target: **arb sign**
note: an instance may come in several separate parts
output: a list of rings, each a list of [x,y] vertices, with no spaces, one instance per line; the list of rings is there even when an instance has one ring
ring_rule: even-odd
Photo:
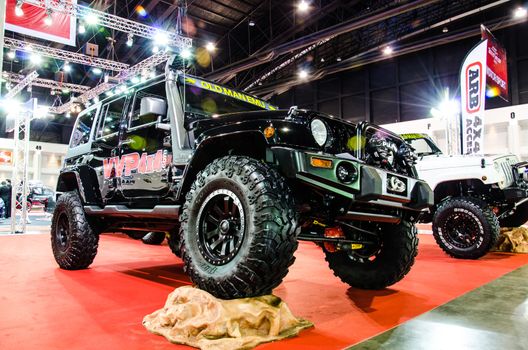
[[[6,21],[5,28],[15,32],[35,37],[64,44],[75,46],[76,32],[76,18],[65,14],[60,9],[69,9],[76,5],[77,0],[66,0],[58,1],[48,0],[58,6],[59,11],[48,11],[40,5],[47,2],[44,0],[26,0],[20,3],[20,8],[16,10],[17,4],[17,0],[6,0]],[[51,18],[51,24],[46,24],[45,19],[50,16]]]

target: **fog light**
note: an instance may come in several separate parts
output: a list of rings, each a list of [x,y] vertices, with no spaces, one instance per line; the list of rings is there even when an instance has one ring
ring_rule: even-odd
[[[356,167],[350,163],[342,162],[336,167],[336,176],[339,181],[343,183],[348,184],[353,182],[357,180],[358,176],[358,173]]]

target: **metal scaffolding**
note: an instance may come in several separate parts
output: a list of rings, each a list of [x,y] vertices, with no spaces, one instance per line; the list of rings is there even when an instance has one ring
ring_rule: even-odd
[[[62,105],[50,108],[49,113],[58,114],[66,113],[76,103],[80,103],[84,104],[95,97],[113,88],[117,85],[136,75],[141,75],[145,70],[149,70],[168,60],[171,56],[171,52],[161,52],[150,57],[127,69],[122,71],[113,77],[112,77],[106,82],[100,84],[72,100]]]
[[[7,100],[13,98],[27,86],[31,84],[33,80],[35,80],[38,76],[38,72],[34,71],[29,74],[21,79],[16,86],[15,86],[5,94],[3,98]]]
[[[79,64],[100,68],[104,70],[115,71],[122,71],[130,66],[127,64],[97,57],[93,57],[75,52],[69,51],[32,43],[28,43],[23,41],[11,38],[4,38],[4,46],[9,49],[27,52],[32,52],[37,53],[43,56]]]
[[[74,4],[60,0],[39,0],[31,1],[32,5],[58,13],[66,14],[81,19],[90,16],[100,25],[136,36],[143,37],[149,39],[153,39],[160,35],[164,35],[167,39],[169,46],[183,48],[192,46],[192,39],[187,37],[182,36],[176,33],[167,31],[146,25],[124,18],[93,9],[85,6]]]
[[[23,105],[20,112],[15,117],[13,160],[12,184],[11,211],[11,233],[24,233],[26,230],[26,224],[28,223],[27,196],[29,192],[29,186],[28,182],[29,176],[28,172],[29,156],[29,148],[30,126],[33,114],[37,107],[37,99],[31,99]]]
[[[83,93],[91,89],[89,86],[61,82],[53,80],[45,79],[41,78],[37,78],[27,85],[35,86],[52,89],[67,89],[72,92],[77,93]],[[25,77],[22,75],[10,72],[3,72],[3,77],[11,82],[18,83]]]

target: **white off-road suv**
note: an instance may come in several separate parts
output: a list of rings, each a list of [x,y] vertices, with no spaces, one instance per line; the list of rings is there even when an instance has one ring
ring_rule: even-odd
[[[416,151],[418,158],[416,167],[419,177],[427,182],[434,191],[435,205],[422,217],[421,222],[432,222],[435,240],[446,253],[455,258],[477,259],[487,253],[494,245],[500,232],[500,227],[518,227],[528,221],[528,162],[520,162],[518,157],[512,154],[476,156],[462,155],[452,156],[444,155],[427,134],[403,134],[402,136]]]

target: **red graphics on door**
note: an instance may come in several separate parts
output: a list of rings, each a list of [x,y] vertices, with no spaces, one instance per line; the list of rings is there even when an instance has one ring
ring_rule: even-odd
[[[123,155],[121,157],[117,156],[103,159],[103,172],[104,178],[108,178],[125,176],[129,176],[134,173],[146,174],[161,171],[171,163],[172,157],[167,151],[159,150],[155,153],[150,155],[145,151],[141,155],[137,152]]]

